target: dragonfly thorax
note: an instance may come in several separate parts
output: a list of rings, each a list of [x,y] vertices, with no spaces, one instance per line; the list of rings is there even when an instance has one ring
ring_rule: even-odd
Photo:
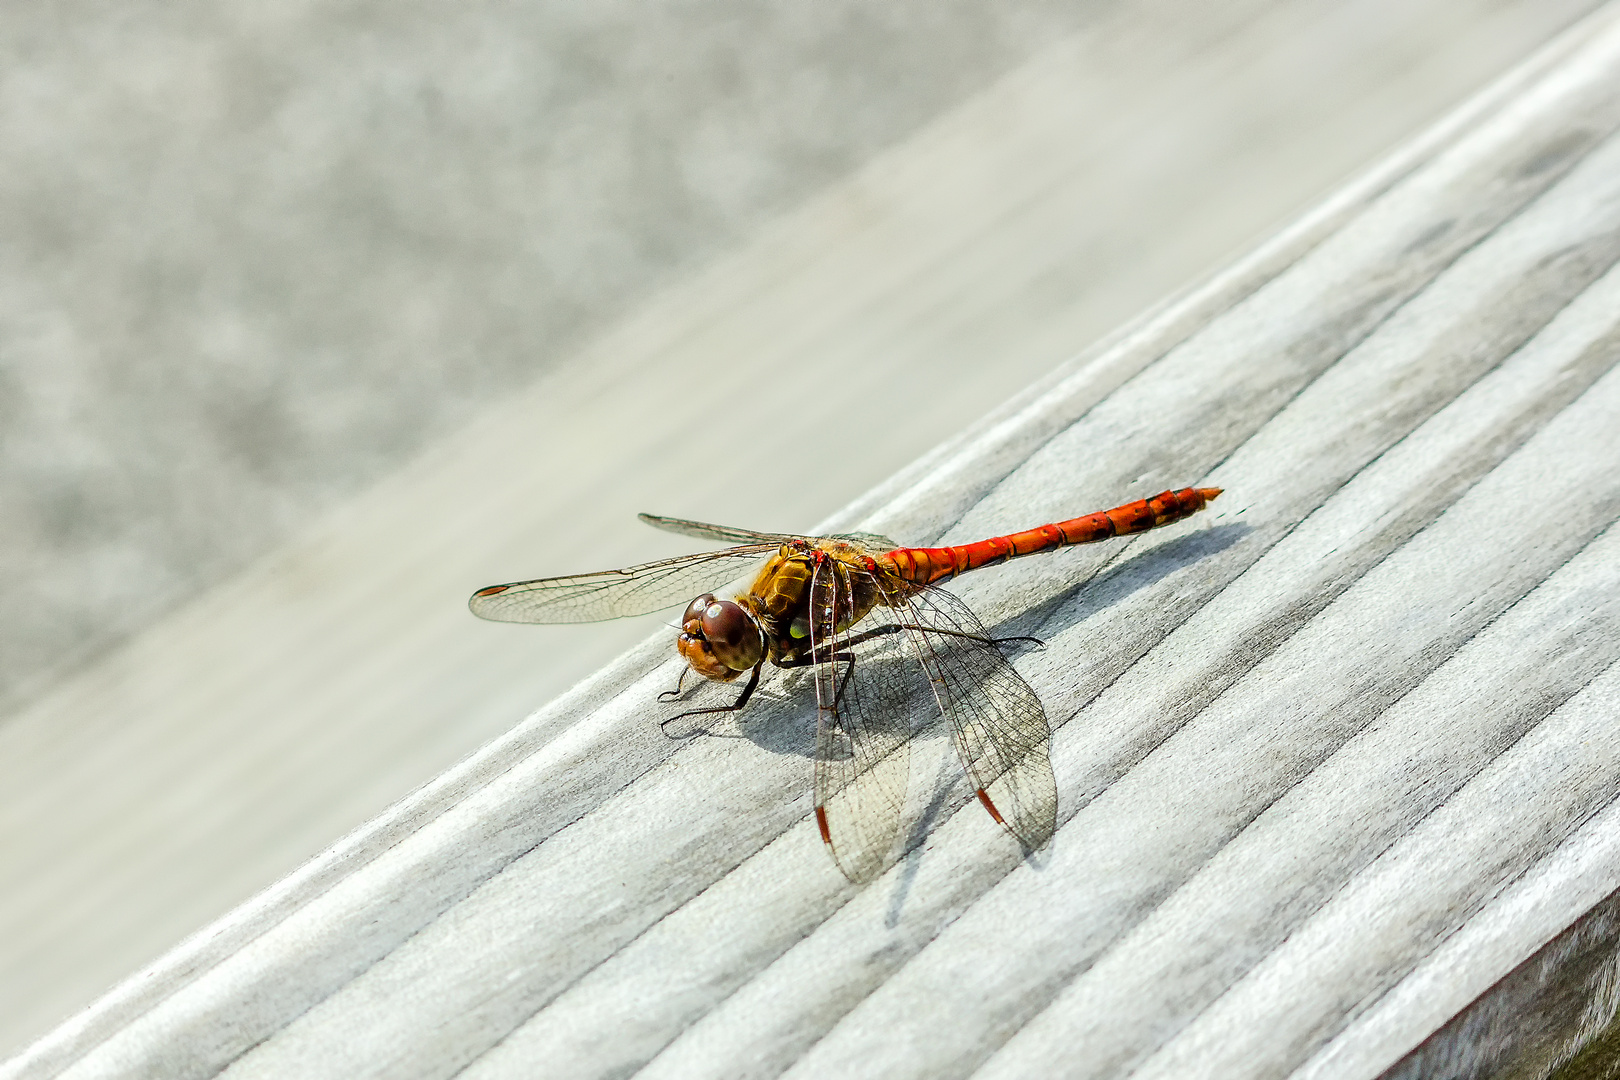
[[[761,569],[749,589],[729,602],[705,593],[692,601],[682,618],[677,650],[700,675],[719,681],[729,681],[766,660],[782,665],[827,647],[830,639],[861,620],[888,595],[904,595],[905,585],[885,572],[893,568],[867,557],[864,551],[836,538],[824,538],[813,548],[801,542],[785,544]]]

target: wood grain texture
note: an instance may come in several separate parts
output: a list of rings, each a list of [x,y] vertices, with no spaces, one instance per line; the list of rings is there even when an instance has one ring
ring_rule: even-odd
[[[1191,483],[1226,489],[1209,511],[1162,531],[979,572],[953,585],[999,633],[1045,639],[1015,662],[1047,704],[1060,792],[1059,831],[1049,848],[1024,861],[948,768],[921,795],[923,820],[904,859],[868,888],[853,888],[823,855],[808,805],[811,705],[803,678],[773,676],[730,738],[663,739],[652,700],[677,677],[665,640],[636,649],[244,910],[232,949],[155,972],[162,989],[88,1036],[68,1031],[7,1067],[8,1076],[670,1076],[1379,1075],[1620,885],[1611,821],[1620,784],[1620,370],[1620,7],[1611,7],[1230,272],[961,438],[840,522],[923,542],[963,542]]]
[[[1569,1080],[1606,1075],[1615,1060],[1618,1009],[1616,972],[1620,961],[1620,890],[1613,891],[1430,1036],[1384,1075],[1393,1080],[1443,1074],[1460,1078],[1499,1076],[1550,1076],[1549,1080]],[[1567,869],[1560,892],[1551,894],[1524,887],[1547,874],[1531,874],[1507,892],[1520,902],[1507,912],[1482,913],[1469,923],[1489,925],[1500,942],[1513,925],[1534,927],[1544,937],[1547,926],[1592,902],[1591,885],[1614,887],[1613,875],[1595,882],[1590,874],[1572,878]],[[1588,865],[1614,867],[1613,856],[1602,853],[1599,831],[1614,832],[1613,805],[1582,826],[1580,851]],[[1480,954],[1495,959],[1491,941],[1474,941]],[[1420,1018],[1427,1010],[1413,1010]]]
[[[314,869],[218,920],[651,633],[663,617],[523,631],[469,620],[462,601],[475,586],[516,576],[622,565],[689,550],[634,523],[643,509],[804,530],[942,440],[961,434],[939,475],[909,468],[858,505],[912,521],[900,539],[927,543],[1052,433],[1232,303],[1249,294],[1493,107],[1484,99],[1382,164],[1189,300],[1165,306],[1078,366],[1053,364],[1275,231],[1330,188],[1598,6],[1593,0],[1252,0],[1190,7],[1182,0],[1137,0],[1129,4],[1057,4],[1088,24],[710,263],[692,266],[645,304],[610,316],[590,345],[363,495],[311,519],[294,475],[273,501],[300,534],[227,582],[194,592],[217,564],[166,551],[173,530],[142,531],[141,558],[190,567],[182,579],[133,573],[105,501],[124,487],[95,483],[89,503],[50,495],[38,510],[94,525],[91,548],[61,548],[8,511],[0,522],[66,576],[5,594],[28,639],[117,610],[105,627],[132,626],[131,594],[189,596],[183,607],[73,674],[44,673],[13,649],[0,658],[42,676],[41,696],[0,719],[0,1054],[11,1054],[101,997],[55,1039],[72,1055],[168,994],[164,979],[117,980],[160,959],[163,972],[205,969],[325,887]],[[275,128],[321,161],[323,145],[372,163],[432,157],[435,139],[396,141],[387,120],[418,111],[387,88],[481,66],[432,15],[380,4],[371,16],[419,28],[424,56],[384,33],[389,63],[344,67],[345,44],[371,41],[369,27],[317,6],[291,12],[293,37],[256,38],[253,48],[301,77],[286,91],[315,102],[328,77],[392,103],[326,115],[316,144]],[[435,415],[454,407],[395,363],[401,339],[416,355],[492,366],[566,347],[532,306],[503,303],[545,281],[506,277],[491,291],[410,239],[407,274],[453,322],[395,318],[422,309],[391,271],[356,286],[384,305],[382,350],[350,357]],[[27,57],[19,71],[55,66],[78,94],[12,116],[38,134],[9,149],[38,160],[86,162],[60,148],[86,133],[70,100],[130,101],[106,91],[132,72],[163,69],[169,90],[259,94],[261,67],[234,61],[201,85],[180,74],[231,55],[232,20],[186,16],[156,32],[214,42],[171,66],[138,49],[73,76],[56,65],[87,43],[146,27],[121,7]],[[373,446],[340,399],[304,413],[327,379],[281,381],[276,335],[181,335],[181,349],[131,384],[115,357],[143,353],[120,301],[112,318],[76,319],[73,334],[32,335],[22,314],[24,370],[73,384],[89,356],[129,393],[156,394],[211,341],[259,358],[237,372],[334,437],[344,430]],[[103,201],[55,218],[122,220],[124,199],[158,198],[110,259],[76,248],[84,274],[13,267],[17,280],[73,291],[119,265],[139,275],[166,220],[196,220],[196,186],[228,194],[243,175],[153,186],[115,167]],[[693,465],[692,418],[750,415],[770,400],[779,445],[845,447],[781,483]],[[438,164],[471,184],[495,182],[501,197],[449,199],[476,214],[457,235],[500,236],[495,261],[548,245],[496,221],[529,191],[475,165],[515,139],[537,148],[568,133],[482,117],[480,142]],[[101,406],[35,415],[180,453],[192,442],[152,418],[217,402],[233,445],[274,437],[277,407],[240,420],[238,395],[215,399],[207,381],[111,424]],[[97,149],[131,152],[161,171],[179,160],[144,146],[218,147],[215,123],[254,125],[257,113],[191,111],[139,108],[140,121]],[[24,405],[23,428],[7,427],[5,460],[60,477],[107,454],[49,451]],[[494,47],[536,48],[537,23],[511,24],[507,7],[441,3]],[[208,489],[241,507],[264,506],[260,461],[203,457]],[[285,275],[352,262],[354,233],[317,229],[333,249],[278,246]],[[833,386],[903,386],[903,409],[887,394],[782,394],[783,373],[810,371]],[[242,554],[272,543],[244,518],[207,512],[205,530]],[[162,291],[157,326],[217,325],[188,290]],[[407,168],[396,176],[409,203],[444,208],[440,172]],[[525,327],[498,355],[481,352],[491,303]],[[402,819],[343,843],[343,871],[388,845]],[[356,469],[311,444],[296,440],[291,452],[329,478]],[[192,261],[222,282],[232,261],[264,267],[253,247]],[[722,31],[777,77],[800,85],[736,24]],[[1039,380],[1015,407],[980,425],[985,408]],[[876,99],[839,121],[870,134]],[[638,40],[660,30],[639,19],[623,29]],[[28,310],[43,296],[30,286],[11,296]],[[445,307],[441,285],[478,299]],[[108,594],[89,583],[111,571],[121,588]],[[588,215],[569,226],[576,236],[598,236]],[[544,51],[567,55],[571,43],[544,35]],[[275,323],[307,317],[277,301]],[[585,148],[576,177],[603,165]],[[214,297],[258,305],[259,292]],[[418,238],[415,214],[393,223]],[[369,397],[364,412],[400,415]],[[25,186],[54,174],[23,168]]]

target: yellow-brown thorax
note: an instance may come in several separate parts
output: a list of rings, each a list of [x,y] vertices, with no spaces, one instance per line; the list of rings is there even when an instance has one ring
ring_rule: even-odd
[[[677,649],[697,673],[719,681],[729,681],[767,659],[779,665],[811,653],[813,637],[823,650],[831,645],[827,639],[861,620],[875,607],[892,605],[918,588],[900,578],[887,556],[854,542],[826,537],[813,543],[785,543],[760,571],[750,588],[729,603],[705,594],[687,608]],[[812,634],[813,621],[821,628]]]

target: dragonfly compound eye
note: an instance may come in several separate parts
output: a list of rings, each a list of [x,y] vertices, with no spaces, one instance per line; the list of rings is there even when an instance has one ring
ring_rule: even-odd
[[[734,602],[715,600],[711,598],[711,602],[703,609],[700,620],[703,637],[708,643],[715,657],[731,669],[739,671],[754,667],[764,656],[764,642],[759,627],[746,610]]]
[[[680,620],[680,624],[683,628],[693,621],[700,621],[705,610],[717,600],[713,594],[703,594],[694,599],[687,607]]]

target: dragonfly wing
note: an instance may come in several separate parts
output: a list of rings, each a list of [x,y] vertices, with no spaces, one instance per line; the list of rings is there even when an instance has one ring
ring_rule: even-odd
[[[846,642],[849,635],[839,629],[850,613],[849,568],[830,558],[821,561],[811,582],[809,632],[814,654],[818,717],[815,768],[815,803],[818,826],[837,866],[853,883],[872,881],[886,866],[902,821],[909,775],[906,710],[909,689],[907,673],[915,666],[904,654],[900,637],[891,635],[862,645],[858,654]]]
[[[665,531],[695,538],[732,544],[779,546],[788,541],[801,538],[792,534],[775,534],[642,513],[637,516],[643,522]]]
[[[1050,759],[1050,730],[1039,697],[1007,660],[967,604],[945,589],[929,588],[900,602],[914,651],[928,673],[939,708],[949,724],[957,753],[985,806],[1029,851],[1044,846],[1056,828],[1057,791]]]
[[[474,593],[468,604],[474,614],[489,620],[525,623],[570,623],[589,622],[645,614],[688,601],[736,579],[781,545],[774,542],[750,544],[719,551],[694,554],[615,570],[489,586]]]
[[[732,527],[641,513],[638,518],[648,524],[665,531],[696,538],[734,544],[766,543],[779,545],[794,540],[813,541],[824,538],[799,534],[783,534],[759,532]],[[899,546],[891,538],[874,533],[840,533],[826,538],[849,541],[869,549],[874,553],[886,552]]]

